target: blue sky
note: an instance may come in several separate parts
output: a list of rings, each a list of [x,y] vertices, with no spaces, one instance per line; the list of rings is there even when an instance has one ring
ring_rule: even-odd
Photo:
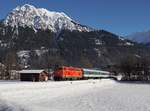
[[[90,26],[94,28],[100,29],[104,29],[123,36],[130,34],[134,32],[145,31],[150,30],[150,0],[0,0],[0,19],[1,19],[5,18],[8,13],[14,8],[19,5],[22,5],[27,3],[30,4],[37,6],[35,7],[40,7],[45,8],[49,10],[55,11],[64,12],[72,18],[82,24]]]

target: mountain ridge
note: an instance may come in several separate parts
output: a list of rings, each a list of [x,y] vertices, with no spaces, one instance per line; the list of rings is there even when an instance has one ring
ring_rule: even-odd
[[[149,31],[139,32],[134,33],[127,36],[126,37],[126,38],[136,42],[146,44],[150,42],[150,29]]]

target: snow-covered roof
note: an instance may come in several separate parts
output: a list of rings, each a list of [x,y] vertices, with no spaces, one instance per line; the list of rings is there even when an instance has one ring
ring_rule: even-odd
[[[40,73],[44,71],[45,70],[23,70],[19,71],[19,73]]]

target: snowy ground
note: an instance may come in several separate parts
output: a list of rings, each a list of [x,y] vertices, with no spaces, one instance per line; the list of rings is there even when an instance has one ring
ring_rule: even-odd
[[[7,82],[1,81],[0,84],[0,111],[150,111],[150,85],[148,84],[139,84],[123,83],[119,83],[115,81],[111,80],[87,80],[83,81],[77,81],[69,82],[71,81],[55,82],[39,82],[41,83],[35,82]]]

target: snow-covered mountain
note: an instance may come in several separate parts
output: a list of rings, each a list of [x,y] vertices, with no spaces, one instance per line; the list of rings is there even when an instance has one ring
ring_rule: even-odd
[[[127,38],[136,42],[143,43],[149,43],[150,41],[150,31],[145,31],[147,32],[138,32],[127,36]]]
[[[73,20],[68,16],[65,13],[61,12],[48,11],[47,9],[41,8],[37,8],[34,6],[27,4],[26,4],[22,6],[18,6],[10,12],[4,21],[4,24],[7,26],[17,27],[20,26],[24,27],[27,26],[34,29],[36,31],[37,29],[41,29],[44,30],[49,29],[54,32],[58,32],[64,29],[67,29],[73,31],[73,30],[84,31],[88,31],[92,30],[92,29],[86,26],[81,25],[76,22]]]
[[[52,67],[55,67],[55,64],[60,64],[64,65],[67,64],[72,66],[87,67],[105,67],[111,64],[115,64],[123,57],[127,55],[132,53],[133,56],[138,54],[139,50],[142,51],[138,48],[136,48],[139,44],[123,38],[119,36],[108,31],[102,30],[96,30],[79,24],[65,14],[63,13],[49,11],[45,9],[41,8],[37,8],[31,5],[25,4],[25,5],[17,7],[11,11],[8,15],[2,22],[0,20],[0,60],[3,60],[3,57],[7,56],[7,49],[15,49],[10,51],[11,55],[15,55],[19,65],[22,67],[39,68],[46,68],[49,60]],[[143,53],[147,53],[147,49],[146,51],[142,49]],[[135,48],[133,52],[133,47]]]

